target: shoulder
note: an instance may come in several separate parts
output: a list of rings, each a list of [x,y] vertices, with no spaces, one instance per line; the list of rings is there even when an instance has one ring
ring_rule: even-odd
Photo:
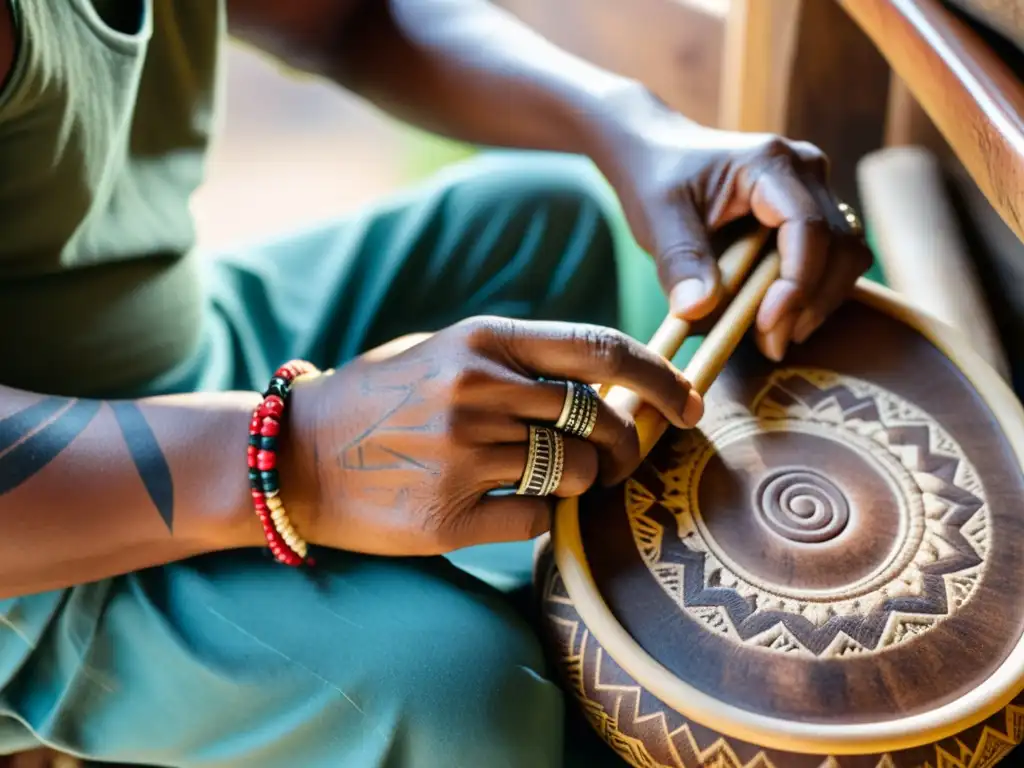
[[[10,0],[0,0],[0,87],[5,83],[14,65],[16,50],[16,33]]]

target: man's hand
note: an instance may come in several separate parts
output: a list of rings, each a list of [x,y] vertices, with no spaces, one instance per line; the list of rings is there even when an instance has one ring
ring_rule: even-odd
[[[703,400],[672,365],[636,341],[612,329],[587,325],[482,317],[462,321],[411,345],[396,344],[364,354],[332,373],[296,383],[293,393],[287,485],[292,489],[290,507],[316,511],[299,525],[313,544],[386,556],[432,555],[478,544],[530,539],[548,530],[553,498],[580,495],[596,482],[615,484],[630,474],[642,460],[632,415],[595,397],[596,419],[586,437],[564,436],[564,470],[549,497],[491,493],[516,486],[527,472],[529,425],[550,426],[558,420],[566,399],[566,380],[618,384],[637,392],[677,428],[693,427],[703,414]]]
[[[826,191],[826,160],[815,147],[770,136],[724,132],[697,126],[658,102],[639,82],[613,74],[556,47],[488,0],[314,0],[293,4],[262,0],[230,0],[231,31],[300,67],[327,75],[393,115],[454,138],[485,145],[566,151],[590,156],[614,185],[639,243],[657,257],[662,283],[677,314],[688,319],[703,317],[716,305],[719,277],[708,243],[709,233],[735,219],[751,214],[778,231],[783,275],[766,296],[757,319],[758,340],[766,355],[779,360],[791,340],[803,341],[843,299],[871,259],[861,239],[842,233],[835,202]]]
[[[659,276],[673,312],[685,319],[696,320],[713,311],[719,297],[720,277],[708,236],[730,222],[752,214],[763,225],[777,230],[783,272],[762,301],[756,324],[758,342],[765,355],[780,361],[790,341],[802,342],[842,303],[858,278],[871,266],[871,253],[860,234],[850,229],[827,187],[827,158],[815,146],[770,135],[730,132],[700,127],[651,100],[636,112],[624,111],[630,124],[605,143],[594,158],[616,188],[638,243],[656,257]]]

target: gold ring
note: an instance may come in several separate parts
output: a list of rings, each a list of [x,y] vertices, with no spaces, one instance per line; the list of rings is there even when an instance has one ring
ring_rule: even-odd
[[[556,490],[561,481],[564,468],[564,441],[561,433],[551,428],[531,425],[529,429],[529,440],[526,466],[516,493],[520,495],[535,496],[548,496]]]
[[[563,431],[568,435],[587,440],[595,429],[598,412],[598,396],[593,387],[587,384],[571,381],[566,381],[566,393],[561,413],[554,425],[555,429]]]
[[[852,206],[844,202],[839,202],[837,206],[852,234],[856,236],[862,236],[864,231],[861,219],[855,211]]]

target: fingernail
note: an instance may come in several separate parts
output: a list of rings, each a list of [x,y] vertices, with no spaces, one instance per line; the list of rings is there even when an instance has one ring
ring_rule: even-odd
[[[817,319],[810,309],[806,309],[800,314],[793,331],[793,340],[797,343],[802,343],[815,331],[819,324]]]
[[[704,281],[698,278],[689,278],[677,284],[670,293],[670,309],[675,314],[686,313],[706,298],[708,293],[708,288]]]
[[[688,395],[687,400],[682,413],[683,422],[686,427],[694,427],[699,422],[703,415],[704,411],[704,404],[703,399],[697,391],[691,389]]]
[[[767,356],[776,363],[781,362],[785,355],[790,341],[796,317],[795,313],[788,313],[781,318],[769,332],[764,335],[764,351]]]

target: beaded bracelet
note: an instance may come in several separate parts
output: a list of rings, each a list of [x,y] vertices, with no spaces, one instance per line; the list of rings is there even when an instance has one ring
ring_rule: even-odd
[[[280,486],[277,465],[277,442],[292,382],[299,376],[320,371],[308,362],[297,360],[282,365],[274,374],[260,404],[254,411],[250,426],[247,453],[248,476],[255,510],[260,519],[269,548],[278,562],[294,567],[314,564],[308,554],[308,545],[295,530],[288,517],[280,496]]]

